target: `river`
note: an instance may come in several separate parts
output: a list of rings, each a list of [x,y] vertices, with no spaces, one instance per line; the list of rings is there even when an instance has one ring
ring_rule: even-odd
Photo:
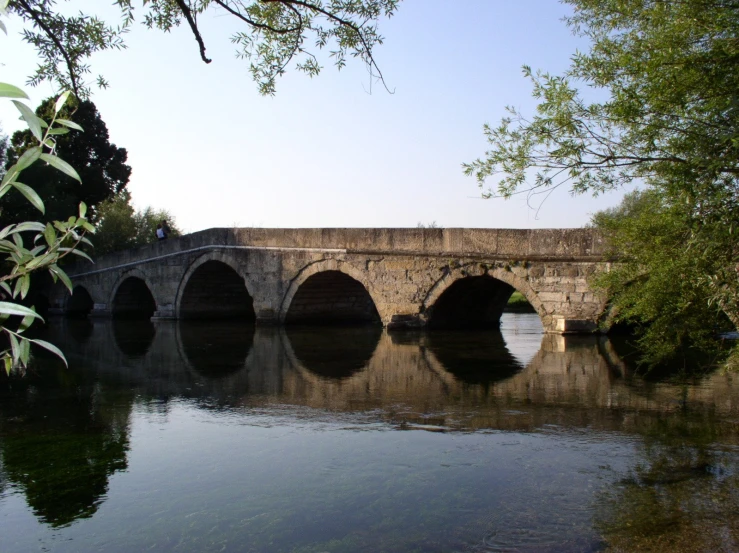
[[[689,378],[644,378],[635,373],[623,349],[605,338],[544,335],[536,314],[504,314],[500,331],[390,333],[380,328],[262,328],[230,324],[129,321],[52,321],[44,334],[68,356],[69,369],[51,357],[39,355],[34,370],[24,377],[0,380],[0,552],[30,552],[131,551],[300,553],[462,552],[739,551],[739,376],[717,372]]]

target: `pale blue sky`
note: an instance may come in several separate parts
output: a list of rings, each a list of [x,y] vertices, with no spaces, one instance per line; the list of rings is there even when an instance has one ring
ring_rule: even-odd
[[[521,65],[561,73],[578,46],[585,49],[588,44],[574,37],[561,20],[568,7],[552,0],[403,0],[396,16],[380,23],[386,43],[376,50],[376,58],[394,95],[370,83],[364,66],[351,61],[340,73],[328,64],[318,78],[311,79],[293,70],[278,81],[276,97],[260,97],[244,62],[236,59],[228,36],[235,27],[230,17],[213,12],[199,20],[212,64],[202,64],[191,32],[184,26],[169,34],[147,30],[138,23],[127,38],[128,51],[103,53],[92,58],[93,74],[103,73],[112,86],[107,90],[95,91],[93,98],[109,128],[111,140],[128,151],[133,172],[129,186],[136,205],[168,209],[187,232],[217,226],[310,227],[413,227],[420,222],[449,227],[543,228],[583,226],[593,212],[619,203],[621,192],[600,197],[570,196],[565,189],[554,192],[536,215],[523,198],[482,200],[475,179],[463,176],[461,164],[482,155],[486,147],[481,125],[498,122],[508,104],[532,111],[531,84],[522,76]],[[36,63],[33,51],[18,40],[19,21],[9,20],[9,37],[0,37],[0,81],[22,85]],[[0,120],[7,134],[19,127],[15,110],[5,102],[0,108]],[[55,91],[47,84],[35,89],[24,86],[34,105]],[[70,7],[100,6],[99,0],[71,1]]]

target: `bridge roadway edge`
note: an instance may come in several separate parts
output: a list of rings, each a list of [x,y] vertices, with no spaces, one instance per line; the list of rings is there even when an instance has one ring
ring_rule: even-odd
[[[283,324],[291,297],[290,287],[308,267],[320,264],[346,274],[363,284],[374,301],[384,325],[390,328],[424,327],[433,308],[433,303],[451,284],[465,277],[488,275],[522,292],[537,310],[548,333],[575,333],[597,331],[597,323],[606,303],[589,286],[590,275],[609,268],[602,237],[591,229],[211,229],[98,258],[94,266],[77,264],[68,270],[73,283],[85,288],[94,301],[93,316],[111,316],[115,284],[127,275],[144,275],[158,308],[153,318],[178,318],[184,276],[193,265],[206,256],[227,256],[251,295],[258,324]],[[69,295],[58,287],[49,294],[53,312],[64,313]]]

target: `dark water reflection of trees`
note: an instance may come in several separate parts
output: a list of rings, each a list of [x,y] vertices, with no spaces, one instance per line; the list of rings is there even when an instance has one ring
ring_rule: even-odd
[[[700,418],[681,413],[674,417],[665,417],[650,421],[639,429],[643,439],[637,446],[637,462],[613,487],[601,493],[597,500],[596,526],[615,551],[690,552],[739,551],[739,459],[736,421],[728,421],[709,415]]]
[[[117,471],[126,469],[127,463],[129,414],[134,400],[132,394],[99,386],[93,372],[65,370],[53,359],[49,359],[49,366],[29,373],[24,379],[4,380],[0,388],[0,426],[2,469],[9,485],[22,490],[30,507],[39,520],[53,526],[64,526],[78,519],[93,516],[108,491],[108,478]]]
[[[110,475],[126,468],[131,413],[134,407],[162,409],[175,400],[210,409],[267,408],[273,404],[307,407],[329,413],[371,413],[372,419],[400,428],[417,428],[447,432],[480,430],[542,432],[554,427],[607,437],[609,432],[634,436],[636,451],[631,468],[596,498],[593,506],[596,529],[616,551],[649,550],[729,550],[738,540],[736,514],[739,510],[737,471],[739,389],[731,375],[716,373],[687,382],[640,380],[607,339],[484,332],[443,332],[390,334],[377,327],[341,329],[264,328],[245,325],[68,321],[50,325],[48,338],[63,346],[71,364],[68,371],[49,358],[27,379],[3,379],[0,389],[0,451],[5,490],[20,489],[37,518],[48,525],[61,526],[94,514],[107,495]],[[523,357],[515,352],[540,340],[539,351]]]

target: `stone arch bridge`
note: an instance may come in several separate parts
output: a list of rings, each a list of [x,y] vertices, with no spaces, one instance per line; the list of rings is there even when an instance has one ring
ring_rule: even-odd
[[[608,268],[601,239],[592,229],[538,230],[486,229],[283,229],[231,228],[208,230],[97,258],[95,264],[77,264],[68,271],[75,287],[72,296],[58,284],[48,297],[52,313],[74,316],[143,317],[155,319],[236,318],[263,324],[374,322],[392,328],[447,327],[496,325],[513,290],[520,291],[537,311],[547,332],[593,332],[605,303],[588,285],[590,275]]]

